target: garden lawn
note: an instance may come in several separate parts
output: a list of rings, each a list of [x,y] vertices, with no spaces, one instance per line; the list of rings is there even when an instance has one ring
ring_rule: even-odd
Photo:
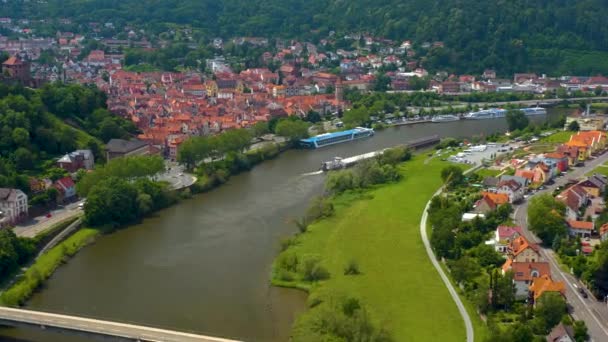
[[[571,135],[575,134],[575,132],[569,131],[559,131],[547,137],[543,137],[539,140],[542,142],[551,143],[564,143],[570,140]]]
[[[590,171],[586,173],[586,176],[590,176],[596,173],[602,174],[606,176],[608,176],[608,163],[603,163],[605,164],[599,165]]]
[[[482,179],[486,177],[494,177],[501,173],[503,171],[499,170],[484,168],[482,168],[475,172],[475,173],[479,175]]]
[[[434,159],[425,164],[423,155],[418,155],[401,166],[404,177],[397,183],[382,186],[368,192],[373,198],[352,200],[352,194],[335,199],[336,211],[334,216],[311,225],[307,233],[299,235],[297,244],[290,248],[300,256],[317,255],[321,257],[321,262],[330,272],[331,278],[310,288],[310,299],[345,295],[358,298],[368,310],[377,325],[388,330],[395,341],[465,341],[464,322],[446,288],[430,261],[421,240],[419,226],[422,213],[427,202],[441,184],[440,172],[448,163]],[[343,276],[345,266],[352,259],[358,263],[361,275]],[[301,317],[294,328],[293,335],[296,341],[301,340],[299,324],[308,321],[307,317]],[[312,308],[302,315],[315,315],[316,309]]]

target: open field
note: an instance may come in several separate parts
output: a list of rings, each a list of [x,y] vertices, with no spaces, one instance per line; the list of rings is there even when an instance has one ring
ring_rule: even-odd
[[[294,253],[300,258],[318,257],[331,275],[328,280],[315,284],[309,288],[311,302],[338,296],[350,296],[358,298],[369,311],[374,322],[389,331],[395,341],[465,341],[464,322],[448,292],[427,256],[419,232],[420,217],[427,201],[441,184],[440,170],[449,163],[433,159],[425,164],[424,155],[419,155],[400,166],[404,177],[397,183],[386,185],[357,196],[350,194],[340,196],[335,199],[336,212],[334,216],[311,225],[307,232],[298,236],[295,245],[289,248],[287,252]],[[308,324],[320,305],[312,308],[301,316],[294,327],[293,336],[296,341],[301,340],[302,324]],[[353,259],[360,267],[361,275],[343,275],[345,266]],[[307,288],[307,283],[282,283],[275,281],[276,284]]]

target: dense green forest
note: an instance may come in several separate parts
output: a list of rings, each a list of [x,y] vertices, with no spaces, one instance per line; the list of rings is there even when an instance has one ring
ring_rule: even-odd
[[[95,87],[76,85],[48,84],[37,90],[21,87],[0,84],[0,187],[17,187],[29,193],[28,176],[45,176],[53,179],[60,175],[55,165],[56,159],[63,154],[81,148],[91,149],[97,159],[103,158],[103,143],[112,138],[126,138],[136,131],[132,123],[111,114],[105,107],[106,95]]]
[[[368,32],[398,41],[409,39],[416,43],[443,41],[446,48],[431,49],[426,56],[426,68],[442,67],[459,72],[479,72],[486,67],[494,67],[504,74],[523,71],[589,74],[600,72],[608,73],[608,26],[602,24],[608,5],[604,0],[569,1],[565,0],[514,0],[510,1],[444,0],[435,1],[413,0],[356,0],[352,1],[322,0],[301,1],[297,0],[267,0],[254,2],[235,0],[50,0],[46,3],[17,0],[3,4],[3,16],[38,18],[72,18],[76,23],[85,25],[93,20],[97,22],[111,22],[119,28],[127,24],[145,28],[147,33],[156,34],[168,31],[172,24],[187,25],[200,30],[207,39],[219,36],[228,38],[239,35],[310,39],[314,41],[327,37],[329,32]]]

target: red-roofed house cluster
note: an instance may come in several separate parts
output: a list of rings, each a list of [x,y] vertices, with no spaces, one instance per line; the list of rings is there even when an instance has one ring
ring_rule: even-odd
[[[523,299],[528,299],[530,303],[535,303],[538,298],[545,292],[558,292],[563,295],[565,291],[564,283],[551,280],[551,272],[549,264],[542,255],[539,246],[528,241],[523,235],[521,227],[502,226],[497,226],[494,242],[496,251],[502,253],[507,259],[502,267],[502,274],[512,271],[516,298]]]
[[[305,116],[310,110],[322,113],[334,113],[343,108],[341,81],[334,75],[313,74],[310,78],[287,76],[295,82],[286,81],[278,85],[278,74],[264,68],[246,70],[238,74],[225,71],[216,73],[214,78],[205,79],[200,73],[180,73],[158,72],[137,73],[120,70],[110,70],[108,83],[99,85],[109,94],[108,106],[111,111],[133,121],[142,132],[138,138],[167,151],[167,155],[175,157],[178,146],[189,136],[210,134],[233,128],[249,127],[260,121],[267,121],[274,117]],[[302,90],[307,85],[320,85],[319,76],[335,88],[335,94],[317,94],[310,90]]]

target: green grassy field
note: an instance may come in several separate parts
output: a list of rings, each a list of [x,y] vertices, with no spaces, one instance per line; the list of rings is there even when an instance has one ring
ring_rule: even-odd
[[[542,142],[551,143],[564,143],[568,141],[569,141],[570,137],[575,132],[567,131],[559,131],[547,137],[543,137],[539,140]]]
[[[328,269],[331,275],[330,279],[311,286],[309,301],[346,295],[358,298],[369,311],[374,322],[389,331],[395,341],[463,341],[465,337],[464,323],[444,284],[428,258],[420,237],[419,226],[421,215],[426,203],[441,184],[440,171],[447,163],[434,159],[425,164],[423,155],[419,155],[401,167],[404,176],[401,181],[367,192],[374,198],[352,199],[352,195],[338,197],[335,202],[336,212],[334,216],[309,226],[308,232],[297,237],[295,245],[289,248],[287,252],[294,252],[300,257],[319,256],[322,265]],[[301,325],[315,315],[318,307],[313,307],[300,317],[294,327],[293,336],[296,341],[303,340]],[[351,259],[359,264],[361,275],[343,276],[344,268]]]
[[[590,171],[586,173],[587,176],[594,175],[592,174],[597,173],[602,174],[608,176],[608,163],[604,163],[606,164],[598,165],[597,167]]]
[[[494,177],[501,173],[503,171],[499,170],[490,169],[484,168],[482,168],[475,172],[475,173],[479,175],[482,179],[486,177]]]

